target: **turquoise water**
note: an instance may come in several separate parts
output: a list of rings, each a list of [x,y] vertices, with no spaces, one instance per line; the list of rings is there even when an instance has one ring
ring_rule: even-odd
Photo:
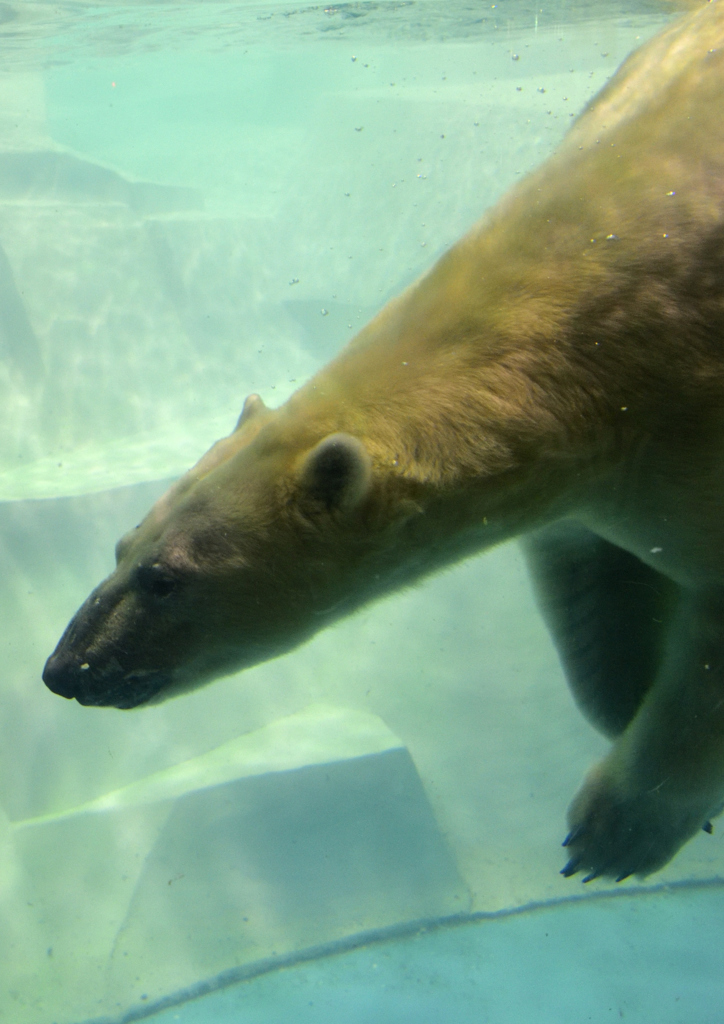
[[[721,1018],[721,834],[699,836],[652,883],[674,887],[651,895],[627,882],[609,900],[605,883],[561,879],[565,808],[587,767],[606,747],[572,705],[515,546],[505,546],[354,616],[290,655],[166,704],[130,712],[82,707],[49,694],[40,679],[42,667],[72,613],[113,564],[113,546],[176,476],[233,427],[247,392],[277,406],[388,300],[423,271],[514,182],[550,154],[575,116],[629,52],[673,15],[669,5],[394,0],[331,5],[258,3],[0,3],[0,693],[0,1017],[17,1024],[131,1020],[154,1011],[164,1023],[307,1021],[604,1021],[714,1022]]]
[[[641,895],[637,898],[575,901],[470,924],[419,932],[413,936],[319,959],[270,973],[162,1011],[153,1017],[160,1024],[219,1024],[242,1021],[246,1024],[269,1024],[282,1019],[307,1024],[331,1024],[342,1019],[358,1024],[452,1024],[538,1022],[573,1024],[623,1019],[641,1024],[654,1020],[667,1024],[715,1024],[722,1019],[721,953],[712,947],[711,936],[721,934],[722,890],[707,888]]]

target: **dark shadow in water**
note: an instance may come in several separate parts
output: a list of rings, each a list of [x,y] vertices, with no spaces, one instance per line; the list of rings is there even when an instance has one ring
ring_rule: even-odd
[[[194,188],[128,180],[114,170],[64,152],[49,150],[0,153],[0,200],[62,200],[76,202],[117,202],[126,205],[140,215],[153,215],[184,211],[197,211],[203,209],[203,200],[200,192]]]

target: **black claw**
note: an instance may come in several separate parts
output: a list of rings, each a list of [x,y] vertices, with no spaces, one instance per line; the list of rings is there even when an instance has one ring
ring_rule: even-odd
[[[580,857],[571,857],[560,873],[566,877],[570,877],[577,872],[582,858]]]
[[[585,834],[585,828],[583,825],[579,825],[570,831],[562,843],[562,847],[566,847],[580,839]]]
[[[711,821],[706,821],[702,827],[703,831],[710,835],[712,834],[714,830]]]
[[[622,881],[631,876],[631,872],[626,872],[621,874],[614,880],[618,883]]]
[[[598,870],[594,870],[587,875],[582,879],[582,883],[585,884],[598,877],[599,873]]]

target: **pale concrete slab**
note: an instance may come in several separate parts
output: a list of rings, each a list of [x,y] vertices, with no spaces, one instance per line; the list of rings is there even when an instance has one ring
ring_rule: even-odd
[[[45,1018],[64,1024],[86,1017],[123,1012],[238,966],[372,929],[468,910],[470,897],[437,824],[408,751],[387,727],[373,715],[318,705],[67,812],[4,825],[0,913],[10,923],[1,968],[9,983],[0,998],[16,1024],[35,1024]]]

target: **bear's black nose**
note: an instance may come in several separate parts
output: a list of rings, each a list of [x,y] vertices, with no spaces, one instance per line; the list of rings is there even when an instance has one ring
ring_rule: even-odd
[[[140,670],[124,671],[114,657],[95,669],[80,657],[57,650],[47,660],[42,675],[43,681],[52,692],[69,699],[75,698],[80,704],[91,706],[111,706],[123,709],[130,709],[146,702],[171,683],[169,673],[159,670]]]
[[[56,694],[71,699],[76,697],[80,691],[81,685],[80,681],[83,668],[78,658],[61,653],[55,653],[48,658],[43,671],[42,676],[45,685]]]

